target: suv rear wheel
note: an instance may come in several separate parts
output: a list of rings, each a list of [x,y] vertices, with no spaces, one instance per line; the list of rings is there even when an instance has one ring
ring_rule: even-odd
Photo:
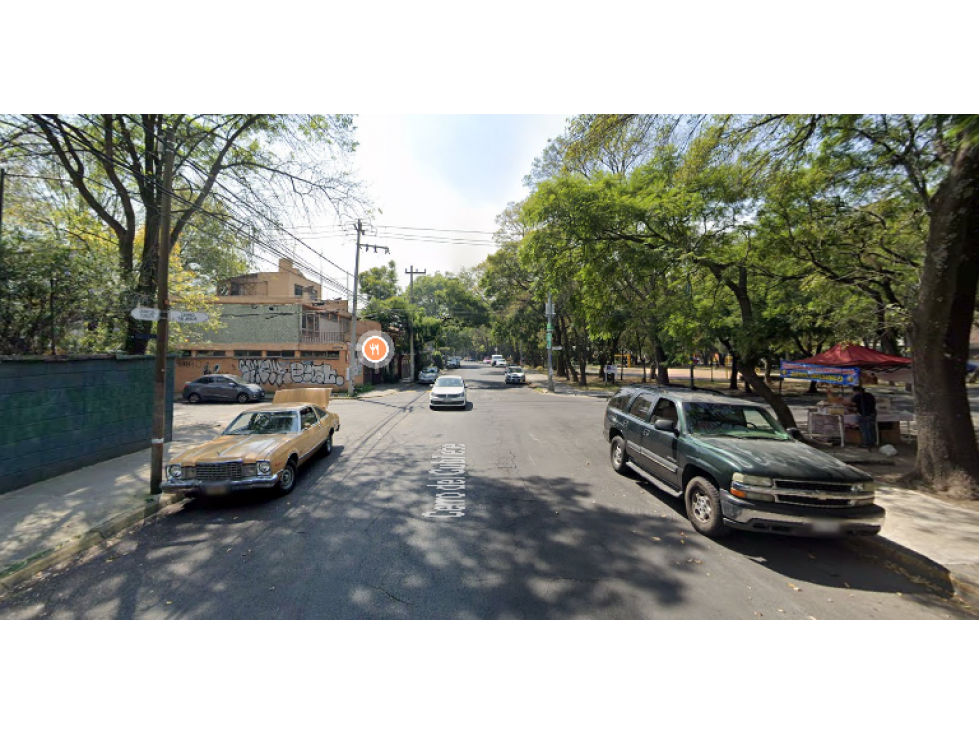
[[[688,517],[696,530],[707,537],[719,537],[727,534],[730,530],[723,522],[719,491],[711,480],[703,476],[695,476],[688,483],[685,490],[685,503]]]
[[[616,436],[611,440],[610,459],[613,470],[620,474],[624,475],[630,473],[626,463],[627,459],[625,448],[625,440],[620,436]]]

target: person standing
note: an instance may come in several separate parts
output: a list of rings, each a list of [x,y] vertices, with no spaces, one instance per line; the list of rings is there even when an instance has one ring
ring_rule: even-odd
[[[869,393],[861,386],[855,386],[853,395],[850,401],[851,405],[856,409],[858,416],[858,423],[861,435],[861,448],[872,449],[876,444],[876,425],[877,417],[876,400],[873,394]]]

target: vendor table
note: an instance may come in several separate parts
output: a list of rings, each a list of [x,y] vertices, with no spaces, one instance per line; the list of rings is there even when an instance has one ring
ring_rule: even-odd
[[[845,445],[845,428],[850,427],[857,427],[859,423],[857,414],[850,413],[841,415],[827,414],[810,411],[808,415],[808,434],[811,439],[815,434],[822,435],[839,435],[841,447]],[[900,429],[900,423],[909,423],[915,419],[914,413],[901,412],[877,413],[877,435],[880,440],[882,430],[891,429],[895,423]],[[910,434],[910,425],[907,430]]]

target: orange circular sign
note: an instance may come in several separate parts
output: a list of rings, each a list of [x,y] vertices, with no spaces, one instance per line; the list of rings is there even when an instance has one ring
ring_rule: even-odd
[[[367,361],[375,363],[381,362],[388,356],[389,348],[387,341],[383,338],[374,336],[366,340],[363,345],[362,350],[363,358]]]

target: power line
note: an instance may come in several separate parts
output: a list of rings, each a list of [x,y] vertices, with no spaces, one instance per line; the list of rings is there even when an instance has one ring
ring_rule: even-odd
[[[210,216],[227,226],[229,220],[243,226],[250,227],[254,225],[231,214],[219,215],[197,206],[195,202],[171,190],[164,192],[193,208],[195,212]],[[71,138],[85,146],[84,151],[96,157],[137,175],[131,168],[129,161],[121,161],[89,146],[82,137],[63,129],[62,132],[66,138]],[[349,272],[329,259],[261,212],[254,211],[265,222],[307,248],[316,255],[349,276]],[[241,232],[239,227],[237,234],[247,237],[280,257],[297,260],[312,273],[317,269],[291,253],[283,253],[270,245],[262,243],[253,236]],[[235,201],[239,198],[221,180],[215,179],[214,184],[225,190]],[[188,157],[185,161],[189,168],[206,177],[209,175],[194,163]],[[101,182],[93,181],[104,188],[113,188]],[[135,122],[147,133],[146,127],[139,121]],[[349,289],[341,286],[341,292],[352,293]],[[158,181],[154,184],[163,191]],[[93,180],[83,176],[83,180]],[[131,196],[135,193],[127,190]]]

